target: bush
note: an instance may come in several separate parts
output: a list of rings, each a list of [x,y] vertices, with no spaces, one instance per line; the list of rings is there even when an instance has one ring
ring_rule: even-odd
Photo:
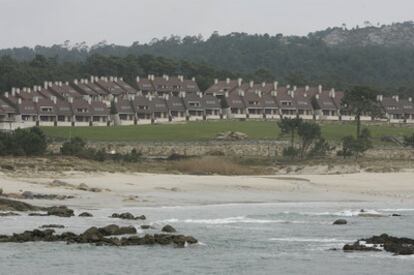
[[[319,138],[315,143],[308,155],[310,156],[308,157],[319,157],[326,156],[326,154],[334,149],[334,147],[331,147],[329,143],[323,138]]]
[[[293,147],[294,146],[290,146],[288,147],[283,149],[282,155],[287,158],[294,159],[300,155],[300,150]]]
[[[371,148],[372,148],[372,144],[371,137],[369,130],[365,127],[361,132],[361,133],[358,139],[352,136],[347,136],[343,138],[342,145],[342,150],[337,153],[339,156],[343,156],[344,158],[348,156],[354,156],[357,158],[367,150]]]
[[[48,143],[45,135],[41,129],[37,127],[27,129],[18,129],[12,132],[8,133],[0,133],[0,155],[9,155],[22,156],[24,155],[29,156],[42,155],[46,152]]]
[[[72,138],[68,141],[64,142],[60,150],[63,155],[78,156],[84,154],[86,143],[82,139],[78,137],[73,137],[75,138]]]
[[[413,147],[414,149],[414,134],[410,135],[412,136],[405,136],[404,139],[404,145],[408,147]]]

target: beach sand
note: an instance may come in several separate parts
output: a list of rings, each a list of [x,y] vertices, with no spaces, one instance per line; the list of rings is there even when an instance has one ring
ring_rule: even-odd
[[[129,173],[93,173],[71,172],[59,177],[22,177],[0,174],[0,186],[4,193],[20,193],[24,191],[30,191],[34,193],[71,195],[76,198],[63,200],[25,200],[36,205],[45,206],[61,204],[80,209],[120,208],[125,207],[160,206],[197,205],[229,203],[288,202],[339,201],[343,202],[374,201],[408,203],[414,201],[414,172],[382,173],[362,173],[334,175],[244,176],[207,176]],[[79,190],[75,187],[83,182],[90,188],[100,188],[102,192],[95,192]],[[55,179],[65,182],[67,186],[50,186]]]

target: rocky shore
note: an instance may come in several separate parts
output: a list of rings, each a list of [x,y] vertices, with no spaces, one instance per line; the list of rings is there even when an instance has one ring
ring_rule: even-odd
[[[414,255],[414,239],[393,237],[386,234],[383,234],[379,236],[374,236],[370,238],[366,239],[361,239],[352,244],[347,244],[343,247],[343,251],[347,252],[356,251],[386,251],[394,254],[395,255]]]
[[[79,235],[69,231],[57,234],[53,228],[64,228],[63,225],[50,224],[41,226],[41,229],[28,230],[21,233],[14,233],[11,235],[0,235],[0,243],[5,243],[12,242],[16,243],[33,242],[65,242],[68,244],[91,244],[99,246],[121,246],[144,245],[174,245],[177,247],[184,247],[190,244],[196,244],[198,241],[194,237],[176,234],[176,229],[169,225],[165,225],[161,231],[166,233],[154,234],[146,234],[140,237],[137,233],[137,229],[133,226],[120,226],[115,224],[111,224],[103,227],[91,227]],[[55,216],[68,218],[74,216],[74,211],[66,206],[38,207],[22,202],[8,199],[0,198],[0,211],[42,211],[45,213],[34,212],[27,214],[30,216]],[[115,213],[110,217],[128,220],[144,220],[147,218],[143,215],[139,216],[135,216],[127,212],[119,214]],[[19,215],[18,213],[10,212],[5,212],[1,215],[8,216]],[[91,217],[90,213],[84,212],[78,216]],[[150,226],[141,226],[141,229],[154,229]],[[116,236],[124,236],[122,237],[114,237]]]

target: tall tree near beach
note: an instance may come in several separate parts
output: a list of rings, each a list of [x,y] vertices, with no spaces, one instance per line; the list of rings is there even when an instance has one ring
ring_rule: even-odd
[[[382,116],[383,112],[378,101],[376,100],[377,92],[369,87],[357,86],[346,92],[342,100],[341,105],[341,110],[345,112],[349,113],[355,116],[356,125],[357,125],[356,132],[356,136],[358,139],[361,135],[361,116],[380,117]]]
[[[301,118],[296,118],[292,119],[288,118],[283,118],[282,120],[277,123],[277,124],[280,129],[282,134],[290,134],[291,144],[290,146],[293,147],[294,145],[295,134],[300,126],[303,122]]]

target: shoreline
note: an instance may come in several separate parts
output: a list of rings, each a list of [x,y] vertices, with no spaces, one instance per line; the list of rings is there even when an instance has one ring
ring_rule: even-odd
[[[159,207],[243,203],[311,202],[387,202],[414,203],[414,186],[412,182],[414,171],[393,173],[366,173],[322,175],[225,176],[219,176],[215,175],[207,176],[141,173],[93,173],[75,172],[65,173],[65,176],[31,177],[8,176],[0,173],[0,186],[3,190],[3,194],[10,194],[18,196],[27,191],[37,194],[51,194],[75,197],[62,200],[38,199],[25,199],[21,200],[40,206],[65,205],[76,208],[87,209],[142,207]],[[61,186],[52,185],[55,180],[61,181]],[[78,189],[81,185],[84,190]]]

